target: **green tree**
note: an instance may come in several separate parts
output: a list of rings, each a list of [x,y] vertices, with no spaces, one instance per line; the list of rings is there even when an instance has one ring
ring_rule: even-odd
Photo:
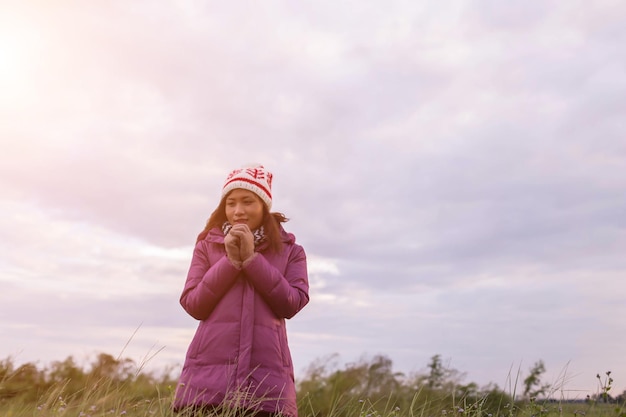
[[[437,354],[432,356],[430,361],[428,365],[429,373],[427,379],[427,384],[429,388],[434,389],[441,388],[445,381],[446,372],[443,366],[441,359],[441,355]]]
[[[524,392],[523,394],[526,399],[533,399],[545,395],[550,386],[549,384],[542,384],[541,379],[542,375],[545,373],[546,369],[543,361],[539,360],[531,367],[529,371],[529,375],[523,380],[524,386]]]
[[[134,376],[134,364],[132,360],[127,358],[123,359],[117,359],[110,354],[100,353],[95,361],[92,365],[90,376],[94,378],[102,378],[113,381],[119,382],[129,380]]]

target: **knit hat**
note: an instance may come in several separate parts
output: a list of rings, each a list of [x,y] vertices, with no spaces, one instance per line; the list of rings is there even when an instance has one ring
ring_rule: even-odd
[[[273,174],[265,169],[262,165],[256,165],[254,166],[248,166],[233,170],[227,177],[222,190],[222,200],[232,189],[240,188],[248,190],[258,195],[267,206],[271,210],[272,202],[271,186]]]

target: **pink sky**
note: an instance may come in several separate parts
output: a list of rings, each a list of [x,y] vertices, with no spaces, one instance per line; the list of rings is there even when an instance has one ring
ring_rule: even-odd
[[[124,353],[137,361],[163,348],[150,362],[155,368],[180,367],[196,323],[177,305],[196,235],[216,205],[222,180],[231,168],[258,161],[274,172],[274,208],[291,218],[287,228],[308,251],[311,287],[311,305],[289,322],[290,342],[299,376],[313,360],[338,352],[343,362],[381,353],[390,356],[398,372],[423,372],[430,357],[439,353],[450,366],[467,373],[467,382],[505,384],[512,369],[526,371],[536,360],[545,360],[547,381],[562,387],[565,396],[582,398],[597,391],[596,374],[612,370],[616,394],[625,389],[626,243],[626,128],[622,119],[626,108],[626,6],[610,1],[577,4],[476,1],[453,1],[445,6],[393,0],[382,6],[375,2],[282,2],[208,4],[186,1],[157,4],[136,1],[86,2],[60,6],[39,0],[2,5],[0,25],[0,356],[44,364],[73,354],[79,361],[100,352],[118,354],[132,336]]]

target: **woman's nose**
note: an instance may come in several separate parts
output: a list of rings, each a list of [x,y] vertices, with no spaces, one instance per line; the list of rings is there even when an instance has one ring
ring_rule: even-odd
[[[237,213],[242,213],[243,211],[243,205],[239,204],[237,204],[236,203],[234,212]]]

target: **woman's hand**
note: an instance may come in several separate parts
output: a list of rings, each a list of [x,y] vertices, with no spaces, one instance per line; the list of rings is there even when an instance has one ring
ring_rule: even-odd
[[[225,249],[228,257],[233,264],[238,264],[242,262],[241,258],[240,249],[240,238],[229,232],[224,239]]]
[[[242,262],[246,261],[250,257],[254,254],[254,237],[249,227],[245,224],[235,224],[229,232],[228,236],[232,235],[233,239],[237,241],[238,243],[239,256],[238,260]],[[228,244],[227,246],[227,254],[228,252]],[[225,238],[225,244],[227,242]]]

